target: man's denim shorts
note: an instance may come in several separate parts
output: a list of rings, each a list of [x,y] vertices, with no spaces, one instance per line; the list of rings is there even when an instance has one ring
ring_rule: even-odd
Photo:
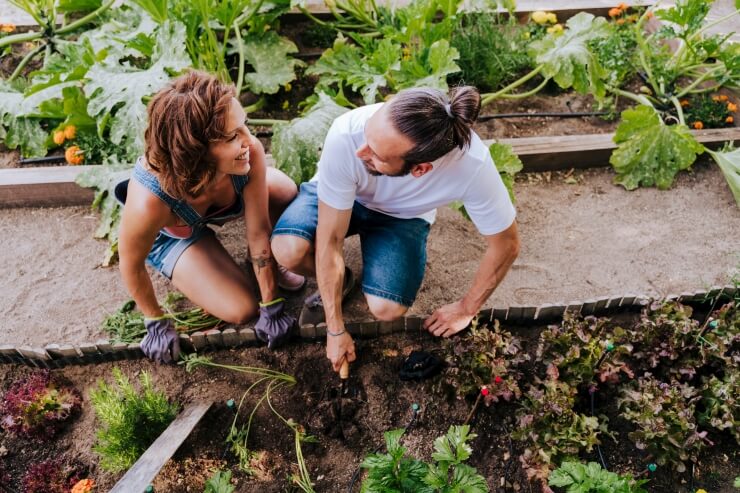
[[[181,239],[169,236],[162,232],[159,233],[146,259],[146,263],[171,280],[175,266],[179,258],[188,247],[207,235],[214,235],[215,233],[209,227],[202,227],[195,230],[189,238]]]
[[[424,275],[426,260],[426,243],[430,227],[428,222],[420,218],[406,219],[397,218],[366,208],[355,201],[348,230],[347,237],[358,233],[360,237],[363,263],[362,291],[367,294],[390,300],[408,307],[413,304]],[[318,218],[317,182],[309,182],[301,184],[299,194],[284,212],[278,221],[273,231],[273,236],[282,235],[290,235],[302,237],[314,244]]]

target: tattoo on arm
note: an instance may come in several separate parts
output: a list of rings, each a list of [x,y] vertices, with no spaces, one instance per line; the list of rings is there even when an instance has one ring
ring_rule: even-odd
[[[266,251],[263,251],[262,254],[255,256],[250,256],[249,260],[253,265],[256,269],[258,275],[262,268],[266,267],[274,262],[274,258],[268,255]]]

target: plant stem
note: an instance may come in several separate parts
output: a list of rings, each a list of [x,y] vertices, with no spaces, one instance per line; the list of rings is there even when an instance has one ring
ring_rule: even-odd
[[[29,41],[35,40],[40,38],[44,35],[41,32],[33,31],[32,32],[20,33],[2,38],[0,38],[0,48],[12,44]]]
[[[235,36],[237,41],[238,56],[239,60],[238,71],[236,85],[236,92],[237,96],[241,93],[244,74],[244,49],[241,36],[240,29],[238,25],[235,20],[234,25]]]
[[[677,96],[672,96],[670,99],[676,109],[680,124],[685,125],[685,120],[683,111],[680,103]]]
[[[533,95],[540,91],[551,79],[543,79],[542,83],[535,88],[529,91],[523,93],[511,94],[506,94],[499,96],[503,99],[515,100],[516,99],[522,99]]]
[[[30,61],[32,59],[45,48],[46,44],[44,43],[27,53],[7,80],[7,82],[11,82],[17,78],[25,67]]]
[[[66,26],[54,32],[60,35],[68,33],[90,22],[99,16],[111,7],[116,0],[109,0],[108,2],[102,5],[97,9],[89,14]]]
[[[265,0],[259,0],[251,10],[243,14],[236,19],[235,23],[237,24],[238,28],[242,28],[258,11],[261,7]]]
[[[610,91],[616,94],[644,105],[651,107],[653,107],[653,105],[648,98],[643,95],[637,95],[633,93],[617,88],[611,88],[610,86]]]
[[[719,19],[712,22],[704,26],[692,35],[689,39],[693,40],[694,38],[698,36],[705,31],[731,18],[736,15],[740,14],[740,8],[731,13],[724,16]]]
[[[473,417],[474,416],[477,409],[483,396],[484,395],[480,392],[479,392],[475,402],[468,415],[463,423],[463,425],[467,425]]]
[[[250,119],[248,123],[252,125],[258,126],[272,126],[276,124],[284,123],[288,123],[288,121],[286,120],[259,119],[258,119]]]
[[[482,97],[481,106],[485,106],[502,95],[520,86],[541,72],[544,68],[544,64],[541,64],[524,76],[496,92],[483,94]],[[547,77],[545,80],[549,80]]]
[[[723,67],[717,67],[713,69],[706,71],[702,76],[698,78],[688,86],[676,94],[676,97],[680,98],[695,88],[700,84],[715,74],[723,70]]]

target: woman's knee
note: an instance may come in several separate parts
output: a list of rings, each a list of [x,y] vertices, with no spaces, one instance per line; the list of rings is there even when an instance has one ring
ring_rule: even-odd
[[[258,315],[258,304],[256,300],[250,299],[245,300],[241,300],[232,304],[232,305],[224,308],[222,316],[213,313],[227,323],[242,325],[247,323]]]
[[[370,311],[375,318],[380,321],[392,321],[402,317],[408,311],[408,307],[386,299],[374,296],[367,295],[366,298]]]
[[[296,197],[298,190],[296,183],[281,171],[271,167],[267,167],[267,181],[269,197],[269,201],[273,205],[285,207]]]
[[[272,253],[278,263],[286,268],[291,269],[300,267],[306,257],[312,254],[312,248],[309,241],[298,236],[284,234],[280,234],[273,237],[271,241],[271,247]]]

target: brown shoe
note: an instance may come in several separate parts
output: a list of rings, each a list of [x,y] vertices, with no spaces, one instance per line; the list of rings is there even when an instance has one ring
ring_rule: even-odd
[[[287,291],[293,292],[298,291],[304,287],[306,283],[306,279],[304,276],[295,273],[280,265],[278,267],[277,283],[279,287]]]
[[[299,326],[309,324],[316,325],[325,322],[325,314],[323,304],[319,290],[317,290],[307,297],[304,302],[298,321]],[[353,272],[347,267],[345,267],[344,282],[342,292],[342,302],[345,301],[355,285],[355,278]]]

